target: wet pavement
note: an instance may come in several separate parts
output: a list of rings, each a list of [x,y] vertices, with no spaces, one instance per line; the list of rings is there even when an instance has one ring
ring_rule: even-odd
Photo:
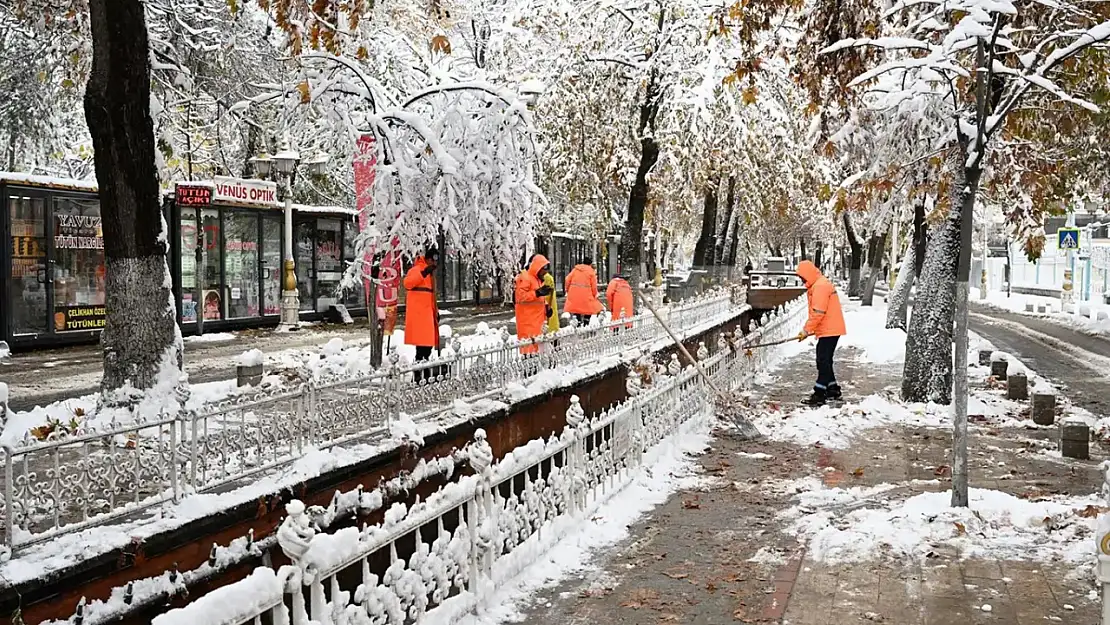
[[[537,596],[523,610],[522,622],[536,625],[637,624],[677,623],[699,625],[766,623],[797,625],[849,625],[857,623],[940,625],[991,623],[1025,625],[1060,622],[1078,625],[1098,624],[1100,604],[1088,596],[1094,590],[1093,555],[1089,566],[964,557],[945,544],[938,544],[926,558],[896,558],[880,555],[865,563],[832,566],[807,557],[804,543],[783,531],[782,512],[793,505],[794,480],[815,476],[831,487],[898,485],[882,497],[897,500],[922,492],[949,490],[950,480],[942,469],[950,464],[950,430],[898,425],[863,431],[844,451],[770,441],[740,442],[720,435],[697,461],[703,478],[697,486],[682,490],[630,529],[630,538],[599,555],[593,565]],[[1065,460],[1041,453],[1043,433],[982,422],[972,428],[970,468],[972,488],[992,488],[1028,499],[1055,493],[1088,494],[1102,481],[1097,467],[1108,451],[1093,444],[1091,461]],[[895,392],[901,368],[853,363],[851,349],[838,351],[838,373],[849,402],[875,392]],[[759,400],[765,403],[798,402],[797,379],[810,379],[813,369],[808,352],[790,360]],[[753,458],[740,452],[769,454],[772,458]]]

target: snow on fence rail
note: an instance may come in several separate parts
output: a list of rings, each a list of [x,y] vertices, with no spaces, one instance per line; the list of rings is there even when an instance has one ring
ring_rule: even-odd
[[[531,441],[492,464],[493,453],[481,429],[463,451],[473,472],[410,507],[394,503],[380,524],[321,534],[303,503],[296,500],[287,505],[288,515],[278,530],[277,541],[292,563],[275,571],[261,566],[250,577],[155,618],[154,625],[236,625],[254,623],[405,625],[418,622],[433,610],[438,622],[451,622],[483,605],[498,589],[542,555],[636,477],[646,453],[673,434],[703,425],[712,412],[712,391],[690,366],[613,408],[586,420],[576,401],[567,412],[567,426],[560,435]],[[773,350],[758,350],[751,355],[725,347],[701,362],[718,386],[732,390],[749,384],[777,353]],[[784,339],[796,333],[806,306],[797,300],[743,343]],[[398,552],[412,550],[407,560]]]
[[[16,446],[0,448],[4,470],[4,489],[0,509],[2,543],[14,556],[20,549],[61,535],[129,518],[189,494],[230,490],[261,474],[293,463],[311,449],[325,449],[353,442],[372,442],[388,438],[390,427],[401,419],[428,420],[450,411],[457,400],[470,402],[502,395],[507,384],[523,382],[540,370],[592,362],[655,343],[667,335],[650,313],[619,321],[563,330],[522,342],[503,334],[494,344],[464,350],[456,337],[443,358],[401,367],[394,352],[381,370],[368,375],[308,381],[295,388],[243,396],[176,415],[161,415],[111,427],[107,431],[58,430],[42,442],[29,437]],[[682,334],[716,323],[744,311],[739,293],[717,290],[667,307],[671,327]],[[536,343],[542,352],[535,358],[524,358],[520,348]]]

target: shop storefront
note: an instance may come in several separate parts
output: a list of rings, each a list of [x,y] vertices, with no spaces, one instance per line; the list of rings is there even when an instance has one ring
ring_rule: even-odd
[[[278,202],[274,182],[217,178],[212,185],[178,183],[177,188],[211,188],[211,200],[188,206],[181,192],[167,196],[171,234],[171,267],[182,328],[187,333],[196,332],[197,314],[203,314],[205,332],[275,325],[280,315],[284,225],[283,208]],[[354,315],[365,314],[365,301],[361,286],[345,291],[339,290],[345,269],[354,261],[357,224],[354,211],[336,207],[294,206],[293,245],[302,321],[321,319],[333,305],[344,305]],[[198,255],[198,231],[204,240]]]
[[[105,270],[99,200],[94,186],[74,181],[34,176],[0,174],[0,235],[10,243],[2,249],[2,274],[0,278],[0,337],[14,346],[61,344],[94,340],[105,323]]]
[[[16,174],[0,174],[0,236],[10,242],[0,250],[0,338],[16,348],[42,347],[96,341],[106,321],[105,267],[99,199],[94,183]],[[280,311],[284,220],[273,183],[219,178],[212,183],[193,185],[206,190],[202,204],[180,207],[174,192],[167,193],[164,209],[170,229],[169,265],[183,333],[195,333],[198,312],[205,317],[205,333],[277,324]],[[357,224],[353,209],[294,206],[294,250],[303,321],[322,319],[332,305],[344,304],[352,315],[366,315],[362,287],[339,291],[344,270],[354,261]],[[203,237],[198,263],[198,232]]]

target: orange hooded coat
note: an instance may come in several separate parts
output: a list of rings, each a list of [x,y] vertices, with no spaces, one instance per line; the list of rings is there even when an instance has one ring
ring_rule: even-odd
[[[822,337],[842,336],[846,334],[846,328],[842,310],[838,295],[834,286],[818,269],[811,261],[803,260],[798,266],[796,274],[804,280],[807,288],[809,316],[804,329],[807,334]]]
[[[410,345],[439,348],[439,336],[438,327],[439,315],[437,306],[434,273],[424,276],[422,271],[428,266],[424,257],[418,257],[404,278],[403,285],[407,292],[405,316],[405,343]]]
[[[547,307],[546,297],[537,296],[535,291],[543,286],[543,281],[539,276],[539,271],[550,263],[543,255],[537,254],[528,267],[517,276],[515,282],[515,312],[518,338],[522,340],[540,336],[547,321],[546,311]],[[539,353],[539,345],[534,344],[522,347],[521,352],[525,354]]]
[[[631,318],[634,314],[634,299],[632,289],[628,282],[622,278],[616,277],[611,280],[607,288],[606,295],[607,300],[611,313],[611,321],[620,321],[622,310],[625,318]],[[625,327],[632,327],[631,322]]]
[[[571,314],[582,315],[595,315],[601,312],[603,307],[598,298],[598,285],[596,271],[591,265],[580,264],[575,266],[565,279],[565,290],[566,296],[564,311]]]

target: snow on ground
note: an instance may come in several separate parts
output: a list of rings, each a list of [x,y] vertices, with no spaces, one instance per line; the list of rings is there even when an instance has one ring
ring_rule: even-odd
[[[953,548],[964,558],[1002,559],[1091,563],[1095,554],[1094,534],[1103,500],[1099,495],[1075,496],[1055,496],[1032,500],[1023,499],[996,490],[970,489],[970,508],[951,508],[949,491],[921,493],[905,499],[874,500],[883,493],[870,489],[825,488],[818,480],[807,479],[796,505],[782,513],[782,519],[788,523],[786,531],[807,541],[807,557],[830,563],[855,563],[886,557],[897,559],[922,559],[941,546]]]
[[[905,362],[905,333],[900,330],[885,328],[887,310],[886,306],[861,307],[857,302],[851,302],[844,306],[847,335],[838,340],[838,350],[847,347],[855,347],[861,351],[857,359],[861,362],[880,364]]]
[[[58,537],[46,543],[29,547],[16,558],[0,564],[0,575],[11,585],[38,578],[109,551],[181,526],[192,521],[258,498],[333,470],[365,460],[397,447],[403,437],[418,441],[433,433],[451,428],[459,423],[507,407],[504,403],[489,398],[472,402],[455,401],[445,417],[437,420],[417,421],[403,418],[392,433],[395,437],[378,444],[359,444],[322,450],[311,448],[283,470],[253,480],[246,486],[222,493],[188,495],[176,504],[166,504],[153,511],[154,517],[94,528]],[[559,383],[572,384],[605,371],[622,361],[620,356],[611,356],[550,371],[515,389],[512,394],[520,399],[542,394]],[[193,385],[193,402],[234,392],[234,381]],[[365,346],[344,347],[336,352],[339,345],[332,342],[333,359],[338,359],[350,366],[369,366],[358,358]],[[52,410],[60,414],[80,408],[95,409],[95,394],[79,399],[52,405]],[[500,343],[500,331],[490,331],[488,326],[472,335],[479,343],[495,340]],[[15,413],[25,420],[12,430],[29,427],[27,413],[43,411],[38,417],[41,422],[47,409],[37,408],[26,413]],[[717,319],[707,321],[689,330],[688,334],[698,334],[721,322]],[[650,349],[657,351],[672,342],[668,337],[654,342]],[[627,354],[639,356],[643,346],[631,346]],[[317,350],[308,350],[318,360],[328,360],[320,355],[325,346]],[[636,497],[622,507],[635,511]],[[640,497],[651,492],[650,486],[640,490]],[[268,355],[267,368],[273,363]]]
[[[371,347],[366,339],[346,340],[332,336],[326,343],[312,347],[292,349],[266,354],[257,349],[247,350],[233,360],[240,365],[263,364],[265,374],[258,387],[238,387],[235,380],[230,380],[193,384],[189,385],[190,397],[185,407],[191,410],[260,390],[273,391],[294,386],[307,379],[319,380],[343,376],[350,377],[369,375],[376,370],[371,365]],[[44,436],[50,428],[74,429],[79,425],[89,432],[103,431],[113,426],[110,417],[97,414],[98,394],[91,394],[9,414],[8,422],[0,434],[0,444],[16,445],[27,437]],[[500,333],[481,323],[474,334],[459,337],[462,348],[468,350],[491,348],[501,345]],[[403,331],[392,337],[402,366],[411,364],[415,355],[415,347],[403,344]],[[204,334],[206,341],[221,336],[235,339],[234,334]],[[450,336],[450,326],[441,326],[441,331]],[[446,357],[454,353],[446,347],[441,356]]]
[[[799,408],[784,412],[777,406],[772,405],[766,414],[758,415],[754,421],[762,433],[772,440],[789,442],[802,446],[818,444],[833,449],[847,449],[856,435],[869,429],[896,424],[901,424],[925,427],[941,427],[951,423],[950,408],[931,405],[917,405],[909,406],[880,395],[870,395],[855,403],[846,403],[839,407],[828,406]]]
[[[806,446],[819,443],[833,449],[848,449],[853,438],[868,429],[898,425],[921,427],[952,427],[951,407],[931,404],[904,404],[894,395],[876,394],[836,407],[785,407],[769,402],[764,413],[756,415],[754,421],[761,431],[771,439]],[[968,374],[973,387],[969,393],[968,412],[973,427],[986,421],[990,426],[1033,429],[1053,426],[1036,426],[1026,411],[1028,403],[1008,400],[1003,386],[985,388],[980,385],[990,377],[990,365],[978,365],[978,350],[992,350],[992,359],[1009,360],[1009,374],[1022,373],[1028,376],[1029,392],[1057,392],[1053,385],[1012,355],[995,351],[990,342],[973,333],[969,338]],[[862,307],[852,301],[844,306],[848,334],[841,339],[837,349],[848,346],[858,350],[854,356],[856,362],[900,368],[905,356],[905,335],[901,330],[885,330],[886,306]],[[1110,418],[1100,420],[1058,397],[1067,415],[1083,420],[1110,437]],[[813,349],[811,341],[801,343],[803,350]]]

